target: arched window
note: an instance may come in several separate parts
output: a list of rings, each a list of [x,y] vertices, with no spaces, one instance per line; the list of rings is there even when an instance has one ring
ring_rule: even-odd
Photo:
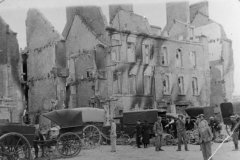
[[[192,89],[193,95],[198,95],[198,81],[197,77],[193,77],[192,80]]]
[[[181,49],[177,49],[176,54],[176,66],[178,67],[182,67],[183,66],[182,57],[182,50]]]
[[[168,54],[167,47],[162,47],[161,52],[161,63],[163,66],[167,66],[168,64]]]
[[[178,79],[179,93],[180,95],[184,95],[185,94],[184,87],[184,80],[183,76],[179,76]]]

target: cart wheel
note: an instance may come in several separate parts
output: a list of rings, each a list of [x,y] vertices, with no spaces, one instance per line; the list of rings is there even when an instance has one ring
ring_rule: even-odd
[[[164,140],[166,145],[173,145],[174,141],[174,139],[172,135],[168,134],[167,134],[163,136],[163,140]]]
[[[228,134],[229,135],[230,135],[231,129],[231,125],[226,125],[226,128],[225,128]]]
[[[77,155],[78,155],[81,150],[82,146],[80,137],[77,134],[69,132],[67,133],[65,133],[60,136],[57,141],[56,148],[60,155],[64,157],[64,158],[68,158],[73,157]]]
[[[119,141],[121,145],[128,145],[130,141],[130,137],[126,134],[124,134],[120,136]]]
[[[96,126],[92,125],[87,125],[87,126],[83,128],[83,131],[84,139],[88,141],[89,145],[90,143],[92,147],[96,147],[95,146],[100,144],[102,136],[101,138],[101,134],[99,130]]]
[[[27,139],[22,135],[18,133],[12,132],[10,133],[4,134],[4,135],[0,137],[0,159],[3,160],[30,160],[31,158],[31,148],[29,143]]]

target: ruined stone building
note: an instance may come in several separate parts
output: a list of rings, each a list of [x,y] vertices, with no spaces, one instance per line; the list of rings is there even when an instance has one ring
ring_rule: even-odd
[[[210,87],[211,91],[210,98],[210,104],[207,105],[216,106],[225,101],[231,101],[234,87],[233,77],[234,69],[233,56],[232,47],[232,43],[230,39],[228,39],[222,26],[218,23],[214,21],[209,18],[208,2],[204,1],[189,6],[189,2],[167,3],[167,24],[163,30],[163,34],[167,35],[175,39],[186,39],[189,41],[195,42],[199,40],[199,37],[203,36],[207,37],[208,43],[208,53],[210,76]]]
[[[139,109],[158,108],[170,110],[171,106],[175,106],[180,114],[185,107],[202,106],[209,105],[210,86],[209,65],[207,57],[208,49],[206,37],[202,36],[197,40],[193,41],[188,40],[192,37],[188,31],[192,26],[179,21],[180,25],[174,23],[168,24],[174,19],[173,15],[180,16],[171,10],[179,11],[171,5],[167,4],[167,10],[168,22],[161,37],[160,35],[161,29],[153,26],[149,25],[147,19],[134,13],[131,5],[118,5],[110,6],[110,27],[108,30],[111,43],[109,47],[111,48],[111,58],[116,64],[112,69],[114,78],[112,81],[113,87],[112,95],[118,98],[116,105],[123,110]],[[174,35],[172,36],[166,32],[168,25]],[[187,19],[190,17],[181,16]],[[178,35],[175,34],[180,30]],[[182,25],[185,27],[180,27]]]
[[[9,25],[0,17],[0,34],[1,32],[0,41],[0,119],[7,119],[10,121],[15,122],[19,122],[20,118],[25,106],[24,97],[23,93],[21,89],[21,84],[20,80],[21,74],[19,68],[19,59],[20,61],[19,53],[19,49],[17,37],[17,33],[16,33],[10,29]],[[13,107],[12,109],[6,108],[8,107]]]
[[[62,35],[58,33],[42,13],[36,9],[29,9],[27,16],[26,23],[27,45],[27,80],[29,89],[28,94],[28,105],[31,117],[31,118],[35,124],[36,114],[46,112],[52,110],[54,106],[58,109],[62,109],[64,107],[64,103],[66,95],[66,78],[68,75],[68,71],[66,68],[66,56],[65,41]],[[40,116],[40,124],[44,124],[44,118]]]
[[[107,62],[107,47],[105,27],[107,26],[106,18],[103,15],[100,7],[91,6],[83,7],[67,7],[66,11],[67,13],[67,22],[64,29],[63,34],[66,40],[66,49],[67,63],[70,70],[70,74],[67,81],[67,105],[72,108],[88,106],[95,107],[102,107],[100,101],[107,98],[108,94],[108,89],[106,68]]]
[[[226,34],[222,25],[210,19],[209,14],[208,6],[208,2],[200,2],[190,6],[190,22],[195,28],[195,36],[200,36],[202,35],[207,36],[208,40],[209,56],[210,65],[211,79],[211,103],[210,101],[211,106],[219,106],[219,104],[225,101],[232,101],[232,95],[234,88],[234,83],[233,79],[234,71],[234,66],[232,46],[232,40],[228,39]]]

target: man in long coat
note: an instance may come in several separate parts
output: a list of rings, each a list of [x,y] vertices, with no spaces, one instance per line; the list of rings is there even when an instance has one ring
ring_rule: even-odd
[[[116,131],[116,124],[115,124],[113,119],[108,120],[110,121],[111,128],[110,133],[111,147],[111,152],[116,152],[116,140],[117,136]]]
[[[181,151],[181,143],[183,140],[185,147],[185,151],[189,151],[187,145],[187,138],[185,126],[185,121],[183,119],[183,115],[178,115],[178,119],[176,123],[177,132],[178,140],[178,150],[176,151]]]
[[[140,141],[141,137],[141,132],[142,128],[141,125],[141,121],[139,120],[137,120],[136,131],[136,143],[138,148],[141,148],[140,144],[142,143]]]
[[[162,143],[163,131],[163,127],[161,122],[162,118],[160,117],[158,117],[158,120],[154,123],[153,130],[155,134],[155,150],[158,151],[164,151],[161,149]]]
[[[144,148],[147,148],[147,146],[149,143],[149,130],[150,126],[147,121],[148,120],[144,120],[145,123],[142,125],[142,130],[143,140]]]

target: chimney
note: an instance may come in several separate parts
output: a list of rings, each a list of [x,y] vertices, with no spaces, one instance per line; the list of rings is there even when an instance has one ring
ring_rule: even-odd
[[[115,5],[109,5],[109,15],[110,23],[111,23],[115,16],[118,12],[120,10],[128,11],[129,12],[133,12],[133,5],[131,4],[123,4],[119,5],[113,4]]]
[[[189,13],[189,2],[173,2],[171,3],[167,3],[166,7],[167,13],[167,22],[168,24],[172,24],[174,19],[178,20],[185,23],[189,23],[190,22]]]
[[[196,14],[200,12],[201,13],[206,16],[209,16],[208,2],[207,1],[204,1],[190,5],[190,21],[192,22],[194,19]]]

